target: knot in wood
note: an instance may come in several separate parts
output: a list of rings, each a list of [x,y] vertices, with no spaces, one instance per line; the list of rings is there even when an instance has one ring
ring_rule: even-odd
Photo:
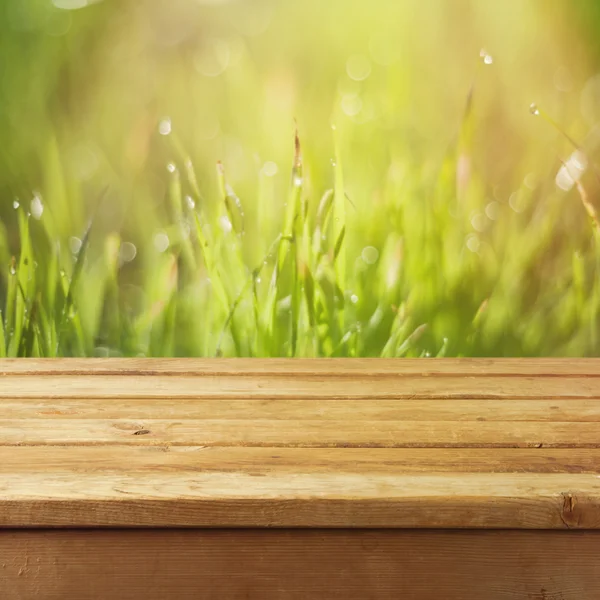
[[[570,493],[563,493],[563,504],[561,512],[561,519],[567,528],[576,528],[580,526],[580,518],[581,516],[580,512],[577,508],[577,497]]]

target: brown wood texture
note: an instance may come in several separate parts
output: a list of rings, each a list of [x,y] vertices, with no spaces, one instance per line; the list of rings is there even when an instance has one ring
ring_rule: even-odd
[[[111,598],[126,600],[437,600],[597,600],[600,596],[600,532],[514,531],[306,530],[189,530],[117,531],[31,530],[27,531],[0,531],[0,593],[3,600],[105,600]]]
[[[256,399],[289,398],[327,400],[360,398],[367,399],[497,399],[510,398],[589,399],[597,397],[600,379],[588,376],[527,376],[475,375],[459,377],[442,374],[432,376],[414,374],[401,376],[358,373],[352,376],[331,374],[313,375],[296,374],[292,368],[288,374],[209,375],[195,376],[187,374],[178,375],[132,374],[105,375],[101,378],[97,375],[84,374],[31,376],[22,374],[1,376],[0,398],[71,398],[75,397],[136,399],[168,397],[174,399],[200,398],[229,399],[239,398]]]
[[[63,359],[0,361],[0,527],[298,527],[600,529],[600,360],[470,360],[256,360]]]
[[[477,358],[411,359],[378,359],[374,358],[358,359],[335,358],[318,360],[312,359],[254,359],[236,358],[232,359],[156,358],[104,358],[92,359],[70,358],[48,359],[8,359],[0,361],[0,375],[29,374],[80,374],[103,375],[108,374],[149,375],[153,374],[202,376],[207,375],[270,375],[281,374],[353,376],[360,373],[369,376],[390,375],[394,376],[413,375],[425,376],[442,374],[458,377],[474,375],[527,376],[575,376],[600,377],[600,361],[593,358],[564,359],[544,358]]]

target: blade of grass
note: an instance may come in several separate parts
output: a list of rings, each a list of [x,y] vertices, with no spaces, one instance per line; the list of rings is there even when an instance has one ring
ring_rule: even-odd
[[[346,219],[346,195],[345,191],[340,141],[338,132],[334,125],[333,129],[334,135],[335,159],[335,181],[333,203],[333,238],[335,251],[334,255],[336,282],[337,286],[342,293],[342,303],[343,301],[343,294],[346,289],[346,246],[345,241]],[[339,313],[340,322],[343,327],[343,311],[341,309]]]
[[[263,313],[264,328],[271,341],[271,352],[277,354],[278,345],[275,338],[277,315],[277,298],[281,295],[280,280],[292,244],[296,243],[295,231],[303,185],[303,168],[301,147],[299,135],[296,127],[294,138],[294,159],[292,168],[290,188],[284,218],[283,229],[277,253],[277,257]],[[297,266],[293,265],[292,273],[296,272]],[[294,314],[292,314],[292,323],[294,320]],[[296,344],[292,343],[292,348]]]
[[[2,312],[0,309],[0,358],[6,358],[6,340],[5,329]]]
[[[76,258],[72,274],[69,281],[61,314],[57,337],[56,356],[60,355],[61,345],[63,341],[67,323],[71,321],[76,334],[76,338],[80,352],[84,350],[85,344],[83,333],[79,317],[74,306],[74,292],[79,281],[84,265],[87,252],[89,245],[92,226],[92,220],[90,220],[82,239],[82,243]]]
[[[176,228],[176,239],[182,251],[182,256],[187,266],[191,272],[195,272],[197,267],[192,245],[188,232],[186,232],[183,208],[183,197],[180,173],[176,165],[170,164],[168,169],[169,173],[169,184],[168,195],[171,208],[173,221]]]

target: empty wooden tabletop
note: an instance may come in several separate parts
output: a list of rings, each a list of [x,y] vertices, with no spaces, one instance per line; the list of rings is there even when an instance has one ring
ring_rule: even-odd
[[[61,359],[57,360],[0,360],[0,527],[272,527],[600,529],[600,360],[511,359],[383,360],[331,360]]]

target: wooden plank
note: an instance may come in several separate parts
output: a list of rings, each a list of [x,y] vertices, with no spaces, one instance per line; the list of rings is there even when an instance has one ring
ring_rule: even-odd
[[[521,400],[512,399],[494,400],[471,399],[454,401],[423,399],[380,399],[367,402],[363,399],[344,400],[340,399],[330,402],[311,399],[203,399],[187,398],[174,400],[169,398],[100,399],[94,398],[18,399],[1,399],[1,416],[5,419],[109,419],[165,419],[184,420],[210,418],[218,420],[234,419],[251,421],[257,418],[272,420],[338,420],[359,421],[368,420],[379,421],[491,421],[600,422],[600,400],[533,399]]]
[[[389,398],[474,398],[489,399],[512,398],[600,398],[600,380],[595,377],[512,377],[490,376],[451,377],[443,375],[432,377],[419,376],[389,377],[356,376],[352,377],[318,376],[300,376],[292,374],[265,377],[256,375],[244,377],[228,375],[218,376],[206,375],[201,378],[185,375],[175,377],[151,375],[140,376],[108,375],[101,377],[90,375],[51,375],[47,376],[5,375],[0,380],[0,398],[76,398],[80,397],[101,398],[264,398],[309,398],[325,400],[340,398],[362,398],[366,399]]]
[[[209,447],[195,446],[91,446],[74,448],[70,446],[36,446],[8,447],[0,447],[0,474],[72,474],[74,479],[86,474],[125,474],[135,477],[147,477],[155,473],[180,473],[187,476],[202,472],[238,473],[252,475],[312,473],[335,475],[346,473],[361,474],[366,477],[375,473],[389,475],[451,473],[572,473],[600,474],[600,449],[480,449],[446,448],[442,449],[286,448]]]
[[[213,376],[218,375],[241,376],[268,376],[294,373],[295,375],[314,376],[389,376],[418,375],[431,376],[440,375],[458,377],[477,375],[482,376],[577,376],[600,377],[600,359],[590,358],[557,359],[547,358],[502,358],[388,359],[363,358],[359,359],[250,359],[110,358],[84,359],[80,358],[32,359],[0,359],[0,375],[33,374],[37,377],[44,375],[149,375],[156,374],[162,375]]]
[[[600,447],[600,428],[596,423],[574,422],[493,421],[484,422],[404,421],[272,420],[258,418],[252,421],[231,419],[176,420],[158,419],[133,420],[45,419],[0,419],[0,445],[104,445],[108,444],[143,445],[165,445],[305,447],[381,447],[385,448],[470,447]]]
[[[600,529],[600,476],[589,474],[501,473],[401,474],[364,473],[263,473],[249,472],[158,472],[145,475],[136,473],[78,473],[60,472],[3,474],[0,481],[0,527],[298,527],[363,528],[450,528]]]
[[[111,597],[121,600],[398,600],[597,600],[600,596],[600,532],[428,531],[325,531],[281,530],[87,531],[0,531],[0,586],[3,600],[104,600]]]
[[[555,362],[493,362],[478,372],[477,363],[432,361],[428,371],[417,371],[417,364],[394,371],[399,362],[358,361],[338,372],[326,361],[227,362],[224,368],[211,361],[141,361],[120,370],[112,362],[97,371],[85,360],[69,371],[67,362],[31,362],[39,369],[29,374],[11,361],[0,363],[0,455],[0,527],[280,527],[465,528],[600,528],[600,382],[594,361],[579,365],[570,376]]]

